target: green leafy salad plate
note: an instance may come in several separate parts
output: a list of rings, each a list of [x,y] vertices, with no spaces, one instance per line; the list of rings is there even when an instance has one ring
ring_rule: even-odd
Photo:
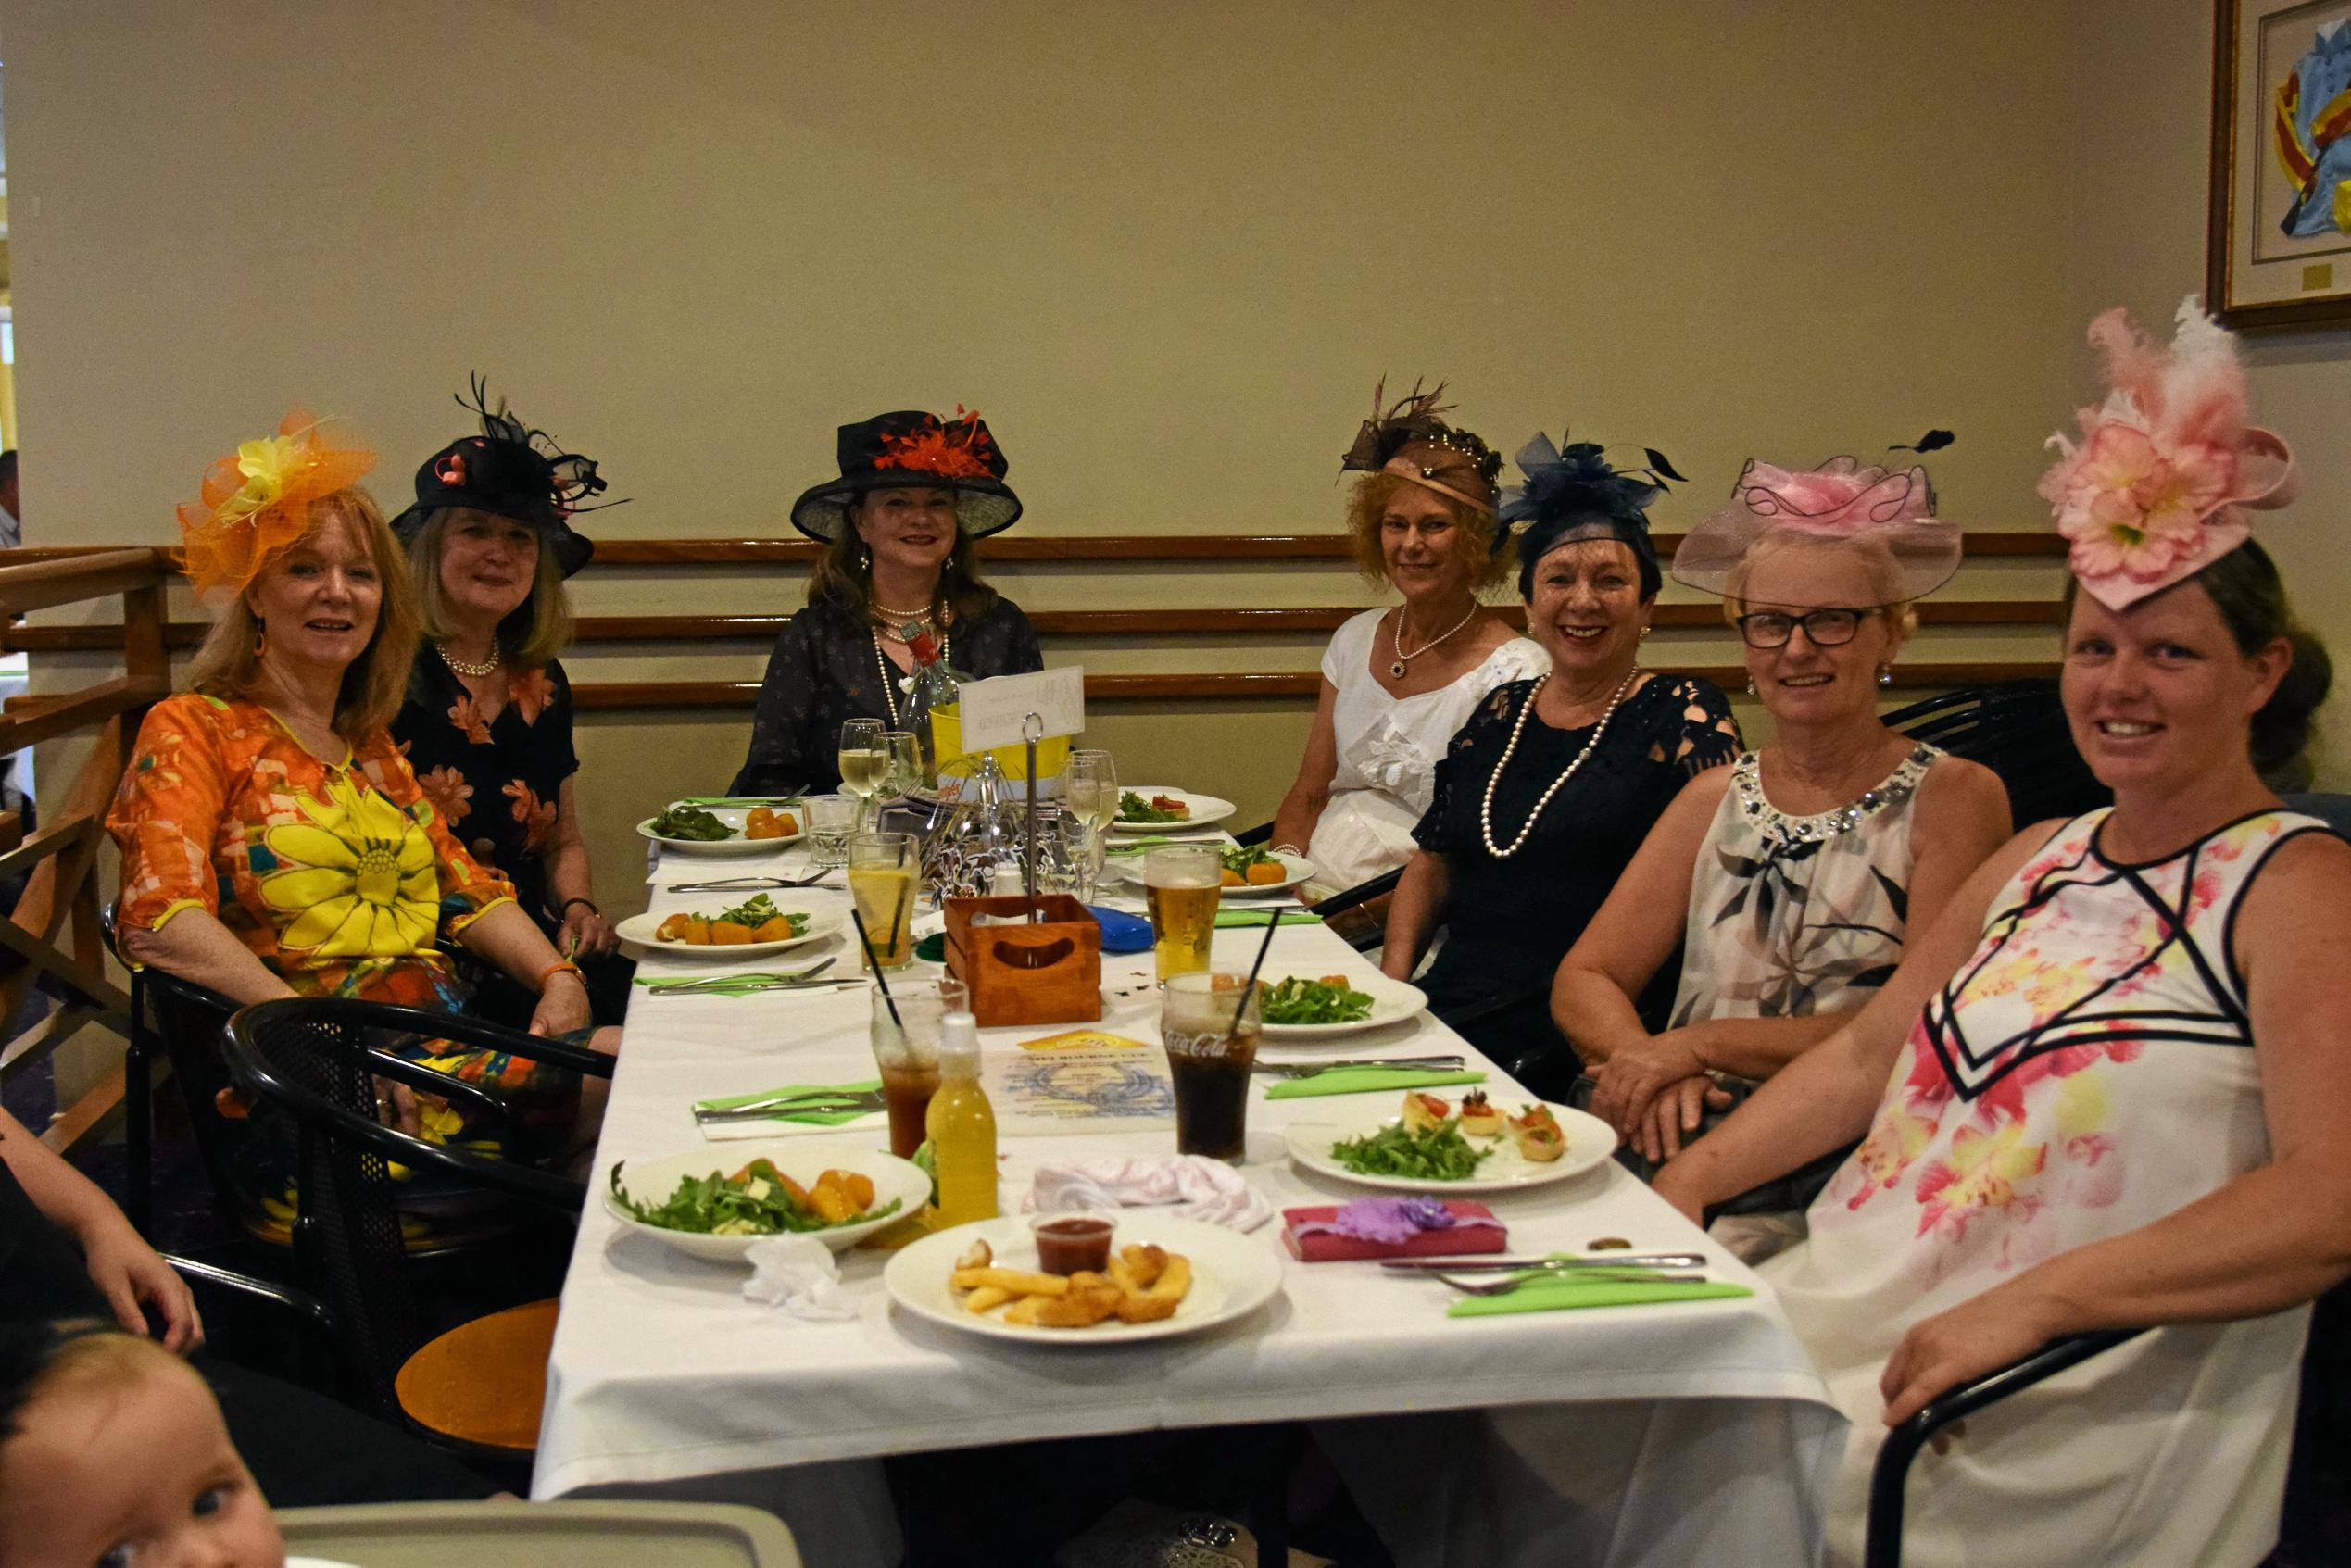
[[[687,1254],[715,1261],[740,1262],[750,1244],[771,1234],[812,1234],[836,1251],[922,1209],[931,1199],[931,1178],[911,1162],[872,1148],[870,1139],[800,1137],[700,1148],[663,1158],[618,1161],[604,1173],[604,1205],[624,1227]],[[870,1193],[844,1177],[870,1182]]]
[[[1427,997],[1418,986],[1373,972],[1359,972],[1346,974],[1268,973],[1261,997],[1264,1041],[1268,1044],[1301,1045],[1344,1037],[1410,1020],[1427,1010]]]
[[[1564,1105],[1549,1105],[1566,1144],[1559,1159],[1545,1160],[1528,1159],[1507,1129],[1500,1136],[1464,1135],[1456,1114],[1421,1129],[1407,1129],[1389,1098],[1384,1108],[1365,1107],[1348,1116],[1333,1112],[1290,1123],[1283,1129],[1288,1153],[1301,1168],[1343,1181],[1378,1188],[1416,1192],[1477,1193],[1506,1192],[1569,1179],[1607,1161],[1617,1145],[1615,1132],[1605,1122]],[[1495,1107],[1514,1117],[1536,1102],[1496,1096]]]

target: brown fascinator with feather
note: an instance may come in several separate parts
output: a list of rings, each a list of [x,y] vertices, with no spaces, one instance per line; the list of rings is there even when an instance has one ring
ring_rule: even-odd
[[[1384,377],[1376,388],[1371,417],[1364,421],[1352,446],[1342,458],[1342,471],[1385,472],[1396,474],[1469,507],[1490,519],[1496,511],[1496,483],[1503,459],[1475,433],[1451,426],[1441,416],[1452,407],[1441,403],[1444,383],[1424,393],[1417,378],[1411,393],[1391,405],[1386,400]]]

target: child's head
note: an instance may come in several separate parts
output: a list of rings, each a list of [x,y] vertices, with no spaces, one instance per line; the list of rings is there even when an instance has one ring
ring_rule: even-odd
[[[209,1388],[189,1366],[153,1342],[93,1323],[0,1326],[0,1562],[14,1568],[283,1568],[283,1544],[260,1492],[231,1440]]]

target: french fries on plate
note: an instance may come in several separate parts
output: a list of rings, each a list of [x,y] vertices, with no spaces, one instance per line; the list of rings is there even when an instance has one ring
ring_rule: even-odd
[[[1121,1248],[1103,1273],[1082,1271],[1066,1276],[998,1267],[983,1240],[960,1257],[949,1281],[966,1311],[981,1315],[1002,1309],[1002,1322],[1022,1326],[1086,1329],[1113,1319],[1125,1323],[1143,1323],[1170,1318],[1189,1293],[1193,1276],[1189,1259],[1153,1245],[1129,1244]]]

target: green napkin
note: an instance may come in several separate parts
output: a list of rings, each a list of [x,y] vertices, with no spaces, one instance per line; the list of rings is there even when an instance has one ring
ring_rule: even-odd
[[[1410,1088],[1482,1083],[1488,1075],[1483,1071],[1373,1067],[1333,1069],[1313,1076],[1281,1080],[1267,1087],[1265,1098],[1283,1099]]]
[[[785,806],[797,807],[802,803],[802,797],[796,796],[783,797],[684,797],[677,803],[705,808],[750,808]]]
[[[1623,1305],[1663,1303],[1749,1297],[1754,1293],[1746,1286],[1723,1283],[1640,1279],[1617,1275],[1595,1277],[1575,1271],[1555,1271],[1505,1294],[1491,1296],[1465,1296],[1449,1306],[1447,1316],[1457,1318]]]
[[[725,1110],[776,1096],[827,1091],[847,1094],[878,1093],[882,1085],[879,1078],[866,1082],[833,1085],[793,1085],[761,1092],[696,1101],[695,1110]],[[801,1111],[784,1107],[763,1119],[822,1125],[839,1125],[877,1112],[861,1110],[810,1110]]]
[[[1214,920],[1215,929],[1246,928],[1262,928],[1270,922],[1281,925],[1324,923],[1323,917],[1302,909],[1289,909],[1276,911],[1260,909],[1228,908],[1219,909]]]

